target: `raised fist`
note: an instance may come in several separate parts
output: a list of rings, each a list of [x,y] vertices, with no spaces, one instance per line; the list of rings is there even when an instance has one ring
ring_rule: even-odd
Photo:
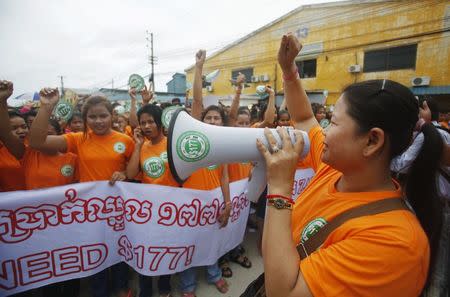
[[[199,50],[196,54],[196,66],[203,66],[204,63],[206,58],[206,51],[204,50]]]
[[[59,96],[59,92],[57,88],[43,88],[45,89],[41,89],[39,93],[40,97],[40,101],[41,105],[46,105],[55,106],[58,102],[60,98]]]
[[[278,53],[278,62],[284,73],[291,73],[295,67],[295,59],[299,53],[302,48],[301,44],[295,36],[290,33],[286,35],[283,35]]]
[[[13,83],[9,81],[5,80],[0,80],[0,101],[1,103],[6,102],[7,99],[12,95],[13,91]]]

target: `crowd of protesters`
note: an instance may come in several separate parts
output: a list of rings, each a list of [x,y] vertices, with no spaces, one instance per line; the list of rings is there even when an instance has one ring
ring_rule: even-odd
[[[432,99],[420,103],[405,86],[390,80],[375,80],[353,84],[345,88],[332,113],[320,104],[310,104],[301,84],[294,60],[301,48],[294,36],[288,35],[282,38],[278,59],[283,72],[285,99],[281,108],[275,105],[275,91],[269,86],[264,87],[268,98],[251,106],[241,106],[240,98],[246,78],[241,73],[236,79],[234,97],[231,106],[218,105],[204,106],[202,95],[203,64],[206,58],[205,50],[197,52],[192,103],[184,106],[194,118],[211,125],[236,127],[271,128],[290,126],[308,132],[312,149],[305,159],[298,160],[302,142],[291,144],[284,129],[277,128],[284,145],[279,148],[269,129],[265,132],[270,146],[257,145],[267,164],[268,187],[254,207],[258,221],[248,220],[253,229],[256,225],[261,235],[258,245],[263,254],[267,296],[418,296],[424,288],[443,287],[448,290],[450,207],[449,165],[440,159],[450,144],[448,113],[439,115],[438,107]],[[39,107],[25,110],[8,106],[7,100],[13,92],[13,82],[2,80],[0,84],[0,191],[32,190],[81,182],[108,180],[112,184],[123,181],[205,190],[220,188],[225,206],[218,220],[221,228],[227,226],[231,208],[229,183],[252,176],[252,163],[219,164],[195,171],[182,185],[173,177],[166,161],[165,175],[156,178],[147,174],[144,164],[147,159],[167,152],[167,140],[161,117],[164,109],[181,103],[178,98],[163,104],[152,103],[154,94],[146,88],[140,92],[130,88],[131,109],[127,111],[119,104],[113,104],[103,95],[89,96],[66,123],[53,116],[53,111],[61,97],[57,89],[45,88],[41,89]],[[301,261],[295,246],[314,235],[305,233],[306,226],[321,217],[326,223],[344,211],[368,202],[393,197],[406,199],[412,210],[399,210],[356,219],[333,232],[320,249]],[[129,295],[129,267],[124,263],[119,263],[89,278],[91,296],[106,297],[113,291],[121,297]],[[245,248],[241,243],[211,265],[205,267],[208,281],[222,294],[228,293],[229,285],[225,278],[233,277],[231,261],[251,270],[252,264],[245,252]],[[79,280],[72,280],[19,294],[23,296],[79,296]],[[291,198],[293,176],[297,170],[308,170],[315,176],[297,200]],[[191,268],[179,273],[181,294],[185,297],[195,297],[196,283],[195,269]],[[172,296],[171,275],[161,275],[157,280],[159,296]],[[140,275],[139,280],[139,297],[152,296],[152,278]],[[285,208],[274,207],[272,199],[285,199]],[[440,274],[448,280],[435,283]],[[138,96],[143,99],[137,111]],[[119,141],[124,147],[114,147]]]

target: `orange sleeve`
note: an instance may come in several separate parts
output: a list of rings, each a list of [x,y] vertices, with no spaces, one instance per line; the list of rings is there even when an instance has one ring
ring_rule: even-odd
[[[131,138],[133,139],[133,130],[131,126],[129,125],[128,124],[125,128],[125,134]]]
[[[82,138],[82,132],[77,132],[79,133],[72,133],[64,134],[63,136],[66,141],[67,145],[67,152],[72,152],[70,153],[78,154],[77,145],[78,140],[81,135]]]
[[[385,229],[359,231],[350,238],[334,243],[326,248],[320,249],[300,262],[300,268],[303,276],[313,296],[360,296],[364,297],[381,296],[419,296],[427,278],[429,251],[426,237],[413,230],[409,230],[416,236],[416,242],[403,241],[401,236],[396,236],[393,242],[393,230]],[[346,224],[351,224],[358,220],[367,225],[367,220],[362,218],[353,220]],[[346,232],[350,233],[353,231],[347,228]]]
[[[309,165],[313,168],[315,172],[317,172],[320,165],[322,163],[321,158],[323,147],[324,136],[322,132],[322,128],[318,125],[310,129],[309,133],[308,134],[310,142],[310,151],[308,155],[309,159],[308,160],[308,165]]]

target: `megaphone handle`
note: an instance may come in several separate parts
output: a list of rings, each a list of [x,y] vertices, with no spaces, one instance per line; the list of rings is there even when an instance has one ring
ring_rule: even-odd
[[[288,133],[290,137],[292,143],[294,144],[297,140],[294,132],[296,131],[300,131],[303,137],[304,143],[304,147],[302,152],[300,156],[300,158],[304,158],[309,153],[310,145],[308,134],[304,131],[300,130],[290,129],[288,127]],[[282,147],[282,142],[280,137],[276,129],[270,129],[279,147]],[[266,147],[269,147],[269,144],[265,138],[263,138],[263,142]]]

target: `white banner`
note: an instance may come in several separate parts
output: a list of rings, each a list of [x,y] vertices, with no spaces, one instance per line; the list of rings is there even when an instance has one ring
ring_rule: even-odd
[[[40,190],[0,193],[0,296],[5,296],[60,281],[92,275],[123,260],[139,273],[147,275],[164,275],[182,271],[193,266],[202,266],[212,264],[222,255],[242,242],[250,204],[244,192],[247,186],[247,181],[243,180],[230,184],[232,209],[228,225],[220,230],[217,219],[224,206],[220,188],[210,191],[202,191],[161,186],[118,182],[114,187],[105,182],[95,182],[76,184]]]
[[[298,196],[302,193],[309,183],[314,176],[315,172],[312,168],[306,168],[302,169],[298,169],[296,170],[294,180],[292,193],[291,198],[295,201],[297,200]]]

